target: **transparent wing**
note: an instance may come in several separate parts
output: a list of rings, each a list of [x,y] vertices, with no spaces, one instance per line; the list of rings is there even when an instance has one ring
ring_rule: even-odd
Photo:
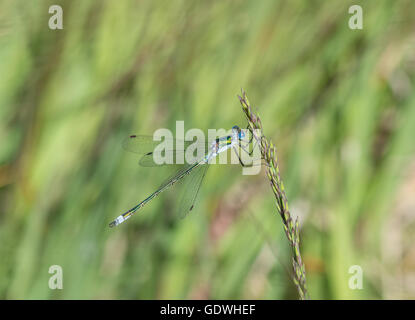
[[[193,169],[191,175],[185,182],[182,192],[181,199],[178,206],[177,211],[178,215],[182,218],[186,217],[189,212],[193,210],[194,204],[197,197],[205,176],[209,167],[209,164],[202,164]]]
[[[186,159],[184,150],[170,150],[172,151],[167,151],[162,155],[157,155],[156,153],[150,152],[142,156],[139,161],[139,165],[145,167],[150,167],[161,166],[169,164],[180,164],[184,163]],[[198,159],[202,158],[203,154],[198,157],[195,157],[195,161],[189,163],[194,163]],[[165,161],[168,159],[170,161]]]
[[[157,192],[166,188],[174,184],[184,178],[188,175],[192,173],[192,168],[195,164],[188,164],[181,166],[174,174],[170,176],[159,186],[155,192]]]
[[[154,150],[155,147],[159,144],[160,144],[160,141],[154,141],[154,140],[153,136],[137,135],[130,135],[129,137],[123,140],[122,145],[125,150],[135,153],[140,154],[146,154]]]
[[[131,152],[139,154],[146,154],[153,151],[158,145],[164,142],[171,147],[165,150],[171,151],[174,150],[186,150],[189,146],[193,145],[198,146],[206,146],[210,145],[205,141],[186,141],[178,139],[162,139],[162,141],[155,141],[153,136],[141,135],[131,135],[122,141],[122,145],[125,150]]]
[[[163,141],[155,141],[153,136],[137,135],[131,135],[123,141],[122,146],[127,151],[143,155],[139,161],[140,166],[151,167],[169,164],[181,164],[186,162],[186,149],[192,152],[192,158],[195,162],[207,153],[210,143],[203,141],[199,142],[187,141],[176,139],[163,139]],[[164,146],[159,146],[162,142]],[[157,146],[160,148],[156,149]]]

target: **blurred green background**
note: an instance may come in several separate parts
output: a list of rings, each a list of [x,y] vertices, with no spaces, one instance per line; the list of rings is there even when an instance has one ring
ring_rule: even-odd
[[[302,253],[306,266],[309,293],[312,299],[378,299],[415,298],[415,90],[415,4],[414,0],[318,1],[295,0],[175,1],[58,1],[0,1],[0,299],[294,299],[298,297],[290,276],[291,255],[264,171],[256,176],[242,176],[240,166],[213,166],[208,173],[195,210],[183,221],[171,214],[180,187],[165,192],[125,224],[110,230],[107,223],[148,195],[172,172],[171,168],[139,168],[137,156],[122,150],[121,141],[130,134],[152,134],[157,128],[175,129],[176,120],[185,120],[185,129],[231,128],[234,123],[243,127],[247,124],[236,96],[243,87],[261,116],[266,135],[275,142],[292,215],[300,217]],[[350,30],[348,7],[353,4],[363,5],[364,30]],[[50,30],[48,7],[53,4],[62,5],[64,30]],[[63,269],[63,290],[49,290],[49,266],[60,265]],[[354,264],[363,269],[363,290],[349,290],[349,269]]]

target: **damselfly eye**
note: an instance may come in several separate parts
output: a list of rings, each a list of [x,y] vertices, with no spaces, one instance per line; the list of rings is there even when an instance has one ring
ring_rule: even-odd
[[[245,133],[236,125],[231,128],[233,129],[231,130],[236,131],[238,139],[243,139],[245,137]]]

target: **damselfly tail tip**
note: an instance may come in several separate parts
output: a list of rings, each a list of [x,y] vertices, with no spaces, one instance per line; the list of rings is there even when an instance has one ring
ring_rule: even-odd
[[[111,228],[118,225],[127,219],[129,217],[128,215],[125,219],[124,215],[126,214],[119,216],[109,224],[109,228],[110,226]]]

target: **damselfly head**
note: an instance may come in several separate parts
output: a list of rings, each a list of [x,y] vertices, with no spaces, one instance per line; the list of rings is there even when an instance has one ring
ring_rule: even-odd
[[[245,132],[242,130],[236,125],[232,127],[232,130],[235,136],[237,136],[237,138],[241,140],[244,139],[245,135]]]

